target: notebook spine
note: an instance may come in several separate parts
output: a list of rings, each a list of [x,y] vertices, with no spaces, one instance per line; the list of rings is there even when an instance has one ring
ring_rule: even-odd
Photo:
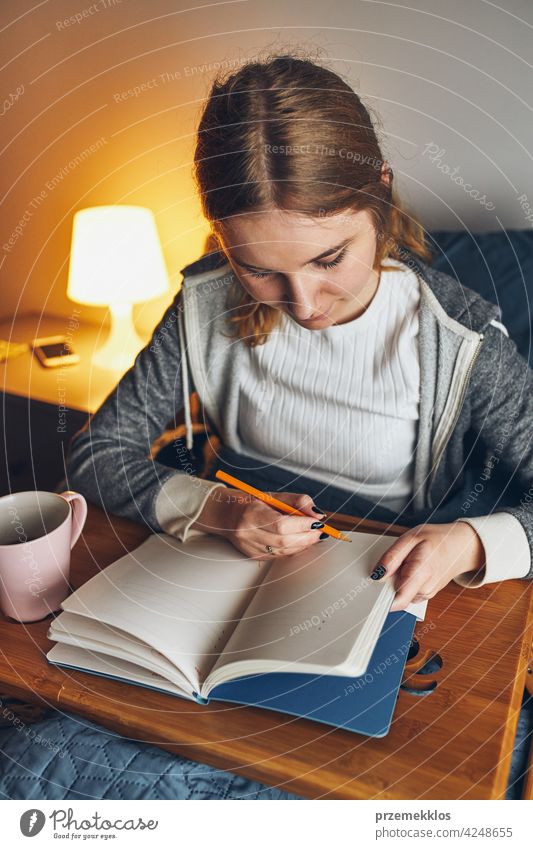
[[[206,699],[202,697],[195,691],[193,691],[193,696],[195,700],[198,704],[208,704],[210,699]]]

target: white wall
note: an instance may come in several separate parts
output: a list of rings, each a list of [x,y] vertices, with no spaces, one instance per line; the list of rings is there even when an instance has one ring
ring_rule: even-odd
[[[529,0],[506,0],[505,9],[485,0],[410,0],[404,4],[377,0],[267,0],[237,0],[216,5],[203,0],[57,0],[33,5],[29,0],[4,0],[0,7],[0,35],[4,67],[0,73],[5,98],[24,88],[2,116],[0,279],[0,315],[32,310],[68,315],[72,308],[65,295],[72,216],[78,208],[103,203],[141,203],[155,210],[174,291],[180,283],[179,269],[200,255],[206,231],[190,176],[195,125],[217,63],[251,57],[271,46],[272,50],[309,49],[348,79],[380,122],[380,134],[400,191],[427,227],[482,231],[533,226],[533,173],[532,162],[533,98],[533,3]],[[152,327],[171,296],[137,309],[140,327]],[[136,96],[117,102],[116,94],[158,77],[161,82]],[[484,202],[469,195],[443,168],[464,179]],[[86,147],[105,139],[90,157],[70,168]],[[3,247],[23,219],[22,233],[8,250]],[[87,308],[86,317],[104,320],[105,311]],[[81,15],[79,22],[64,22],[75,13]]]

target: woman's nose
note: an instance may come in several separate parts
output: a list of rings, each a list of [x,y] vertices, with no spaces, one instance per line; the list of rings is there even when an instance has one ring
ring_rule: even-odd
[[[314,305],[313,294],[311,290],[312,283],[309,278],[305,279],[305,276],[293,279],[289,281],[289,290],[287,299],[290,312],[297,320],[305,320],[311,317],[317,310]]]

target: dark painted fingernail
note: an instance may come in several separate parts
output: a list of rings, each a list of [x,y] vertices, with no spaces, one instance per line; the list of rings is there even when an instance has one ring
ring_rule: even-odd
[[[324,523],[322,522],[318,522],[318,521],[311,524],[311,529],[318,529],[324,527]]]
[[[326,533],[322,533],[319,538],[319,540],[323,540],[327,538],[328,538],[329,535]]]
[[[370,577],[373,580],[378,580],[382,578],[386,573],[386,567],[382,564],[378,564],[378,565],[371,574]]]
[[[325,511],[322,510],[317,507],[318,506],[313,505],[312,509],[313,511],[322,515],[325,515]]]

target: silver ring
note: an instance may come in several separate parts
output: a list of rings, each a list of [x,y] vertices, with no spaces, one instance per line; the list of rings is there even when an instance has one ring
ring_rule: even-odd
[[[270,554],[274,554],[273,549],[271,545],[266,545],[266,551]]]

